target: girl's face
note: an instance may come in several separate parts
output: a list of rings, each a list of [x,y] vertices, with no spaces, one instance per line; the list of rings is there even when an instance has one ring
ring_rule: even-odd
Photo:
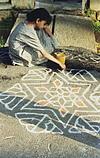
[[[35,28],[40,29],[46,28],[45,27],[47,24],[48,23],[44,20],[37,19],[35,24]]]

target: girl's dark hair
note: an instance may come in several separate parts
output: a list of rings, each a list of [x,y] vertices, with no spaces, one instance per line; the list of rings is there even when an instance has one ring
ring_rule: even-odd
[[[35,9],[32,11],[28,13],[27,12],[26,20],[30,22],[35,22],[37,19],[44,20],[46,21],[48,25],[51,23],[52,18],[48,11],[44,8],[39,8]]]

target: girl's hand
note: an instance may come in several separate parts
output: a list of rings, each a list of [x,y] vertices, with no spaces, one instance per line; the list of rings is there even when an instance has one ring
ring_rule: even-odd
[[[45,25],[44,30],[50,37],[53,36],[51,31],[49,27],[47,25],[46,27]]]
[[[59,63],[60,67],[64,70],[66,69],[66,65],[61,63]]]

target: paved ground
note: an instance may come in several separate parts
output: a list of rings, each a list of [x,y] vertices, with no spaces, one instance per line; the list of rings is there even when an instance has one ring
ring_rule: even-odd
[[[33,134],[27,131],[25,127],[22,127],[19,123],[14,117],[10,117],[4,114],[0,114],[0,121],[2,129],[2,130],[0,133],[0,158],[53,158],[78,158],[76,157],[83,158],[99,158],[100,156],[100,149],[96,148],[95,143],[99,142],[98,141],[95,137],[91,137],[93,136],[87,134],[87,135],[82,134],[83,137],[82,138],[79,134],[72,137],[72,135],[70,134],[65,136],[63,135],[53,134],[55,135],[49,134]],[[76,139],[79,138],[78,140]],[[84,141],[85,138],[85,143]],[[92,139],[92,144],[91,142]],[[80,138],[80,142],[79,140]]]
[[[96,72],[92,72],[90,73],[86,71],[82,74],[79,72],[73,75],[71,71],[63,74],[63,72],[59,73],[49,73],[44,69],[35,67],[30,69],[21,67],[9,67],[5,69],[2,65],[0,68],[1,75],[0,76],[0,89],[2,93],[0,95],[0,145],[0,158],[45,158],[67,158],[65,157],[71,158],[75,157],[86,158],[99,158],[100,152],[100,138],[99,134],[100,130],[99,124],[100,120],[99,93],[99,86],[100,82],[99,78],[100,74]],[[43,106],[39,106],[35,103],[38,101]],[[59,100],[59,97],[63,98],[63,100]]]

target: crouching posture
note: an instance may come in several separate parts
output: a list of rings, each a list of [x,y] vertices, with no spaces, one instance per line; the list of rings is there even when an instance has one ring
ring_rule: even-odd
[[[47,59],[57,64],[63,69],[65,69],[65,65],[61,63],[61,62],[51,55],[55,48],[55,42],[52,34],[50,31],[49,27],[48,27],[51,22],[52,19],[51,16],[47,10],[43,8],[37,8],[27,14],[25,21],[24,21],[19,24],[18,25],[11,34],[9,38],[9,47],[11,58],[12,56],[13,63],[21,63],[24,65],[31,66],[42,60]]]

